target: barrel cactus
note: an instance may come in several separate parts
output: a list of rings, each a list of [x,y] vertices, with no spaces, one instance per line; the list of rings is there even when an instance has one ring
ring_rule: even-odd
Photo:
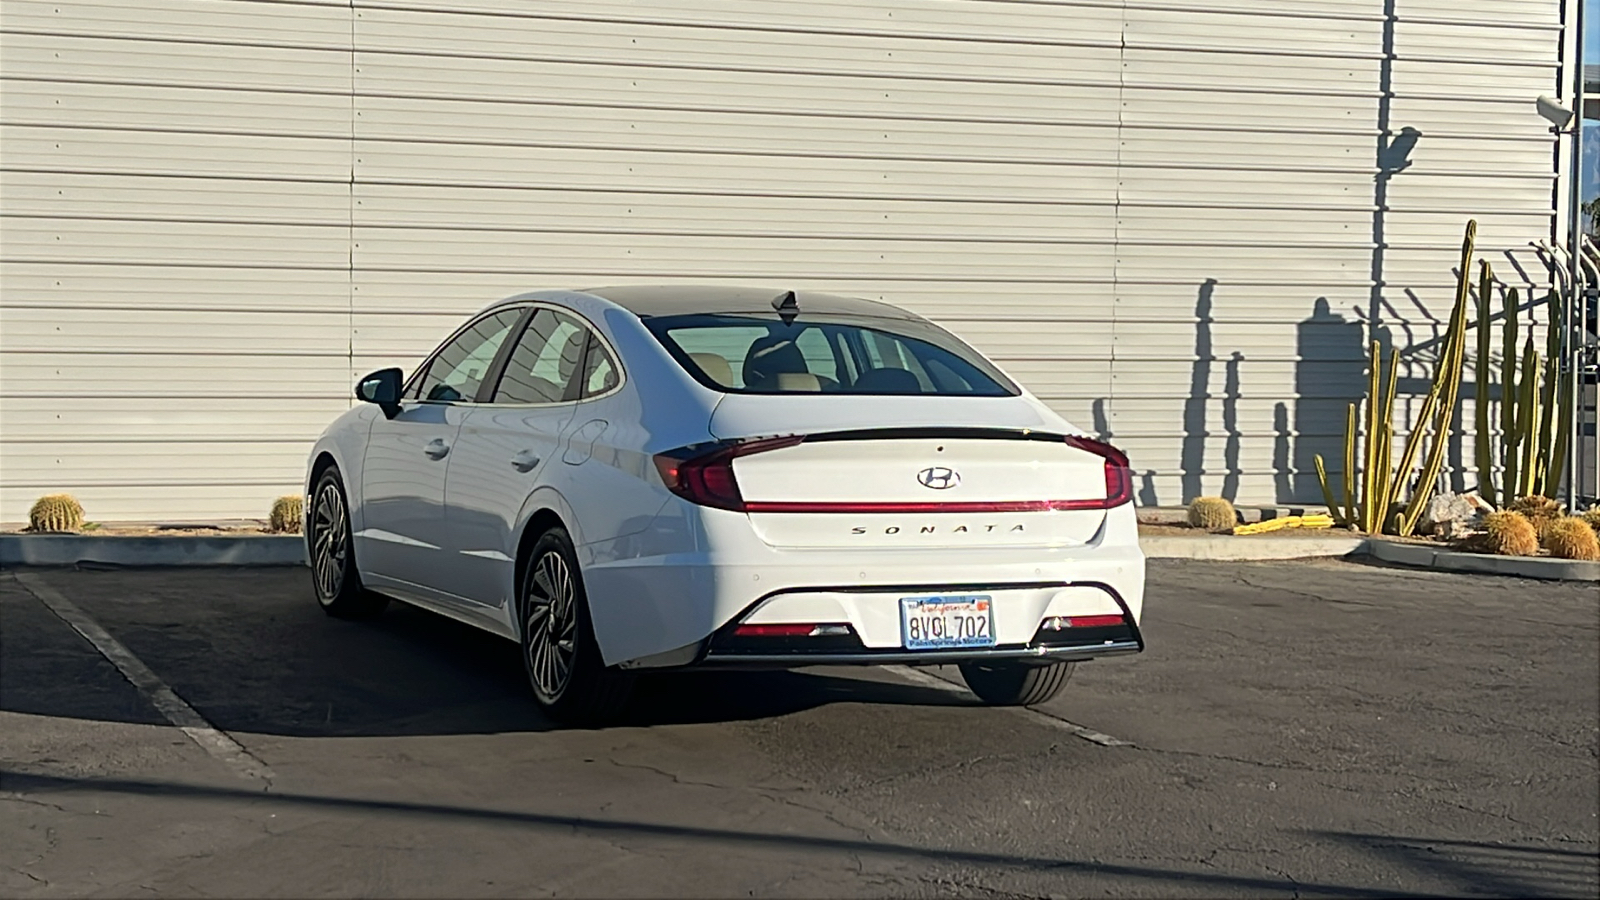
[[[1192,501],[1188,509],[1188,522],[1190,526],[1216,532],[1231,530],[1238,523],[1237,515],[1233,506],[1227,499],[1220,497],[1199,497]]]
[[[1480,542],[1480,548],[1485,552],[1501,555],[1524,556],[1535,555],[1539,548],[1538,535],[1532,523],[1522,513],[1510,510],[1503,510],[1487,515],[1483,524],[1485,530]]]
[[[1550,498],[1538,495],[1529,495],[1514,500],[1506,509],[1520,513],[1527,518],[1541,538],[1548,526],[1565,515],[1565,510],[1562,504]]]
[[[80,503],[69,494],[53,494],[41,497],[31,508],[29,514],[30,530],[36,532],[69,532],[81,530],[84,524],[84,510]]]
[[[283,533],[301,533],[303,523],[303,497],[299,495],[286,495],[276,499],[272,505],[269,516],[269,527],[271,531]]]
[[[1581,514],[1581,518],[1595,530],[1600,533],[1600,504],[1597,504]]]
[[[1600,539],[1593,528],[1581,517],[1569,516],[1551,521],[1543,533],[1542,543],[1552,556],[1565,559],[1584,560],[1600,560]]]

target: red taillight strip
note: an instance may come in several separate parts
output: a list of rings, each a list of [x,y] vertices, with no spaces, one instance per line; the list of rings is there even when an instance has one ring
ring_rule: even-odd
[[[1105,627],[1125,624],[1124,616],[1119,615],[1098,615],[1094,616],[1068,616],[1070,627],[1076,628],[1089,627]]]
[[[1004,513],[1096,510],[1109,508],[1105,499],[1086,499],[1082,500],[936,502],[853,502],[745,501],[745,511],[751,513]]]
[[[806,441],[805,436],[795,435],[729,443],[694,457],[680,452],[657,454],[653,459],[667,489],[697,504],[738,512],[763,513],[911,514],[922,513],[1010,513],[1107,510],[1131,502],[1133,494],[1131,470],[1127,456],[1107,443],[1081,436],[1065,436],[1060,439],[1069,446],[1103,458],[1105,497],[1067,500],[906,502],[744,501],[732,469],[732,461],[738,457],[794,446]]]

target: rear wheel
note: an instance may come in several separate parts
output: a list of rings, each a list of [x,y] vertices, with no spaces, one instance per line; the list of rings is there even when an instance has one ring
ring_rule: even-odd
[[[306,521],[313,581],[319,603],[329,616],[351,619],[369,618],[381,612],[387,604],[387,599],[364,589],[355,562],[348,507],[340,473],[336,465],[330,465],[318,478],[313,489],[311,509]]]
[[[964,663],[959,666],[963,679],[974,694],[989,705],[1004,706],[1028,706],[1046,702],[1058,694],[1070,678],[1075,664],[1070,662],[1055,662],[1031,665],[1017,662],[997,662],[993,663]]]
[[[521,638],[525,668],[536,699],[547,714],[560,721],[582,724],[600,724],[614,719],[623,711],[631,693],[633,676],[605,666],[596,643],[581,577],[571,542],[564,529],[554,527],[537,540],[521,579],[520,600]]]

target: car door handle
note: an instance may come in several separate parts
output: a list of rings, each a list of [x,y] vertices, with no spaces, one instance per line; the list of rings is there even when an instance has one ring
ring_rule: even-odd
[[[442,459],[449,453],[450,447],[448,443],[440,437],[428,442],[424,447],[423,452],[430,458],[436,460]]]
[[[520,472],[529,472],[540,464],[540,457],[528,450],[523,450],[514,455],[511,460],[511,465]]]

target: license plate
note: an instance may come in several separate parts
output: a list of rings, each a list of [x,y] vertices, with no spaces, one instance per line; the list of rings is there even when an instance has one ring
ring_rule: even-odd
[[[900,599],[903,647],[913,650],[947,648],[989,647],[995,645],[992,599],[983,595],[909,597]]]

